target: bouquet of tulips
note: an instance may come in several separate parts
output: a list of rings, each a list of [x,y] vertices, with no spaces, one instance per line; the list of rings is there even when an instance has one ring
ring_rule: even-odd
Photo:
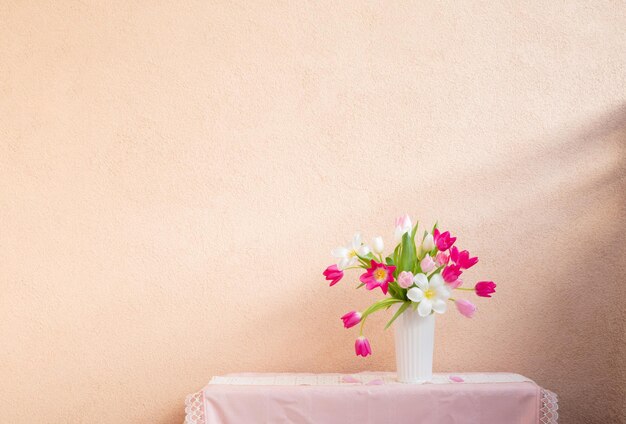
[[[364,323],[368,316],[380,310],[389,308],[395,304],[400,304],[397,310],[386,326],[385,330],[405,311],[409,308],[416,310],[420,316],[425,317],[433,313],[441,314],[446,312],[449,301],[454,302],[458,311],[466,317],[471,318],[477,309],[475,305],[466,300],[452,297],[452,291],[470,291],[481,297],[490,297],[495,292],[496,284],[491,281],[479,281],[471,288],[463,287],[462,272],[476,265],[478,257],[472,257],[467,250],[459,250],[455,245],[456,237],[452,237],[449,231],[441,232],[435,224],[430,232],[425,230],[417,240],[418,224],[413,225],[408,215],[396,219],[395,238],[396,246],[391,254],[384,256],[384,245],[382,237],[374,237],[370,245],[364,244],[358,232],[349,245],[332,250],[331,254],[338,260],[337,264],[329,266],[323,273],[332,287],[344,277],[344,271],[355,269],[365,270],[360,276],[360,283],[357,288],[364,287],[369,290],[379,288],[386,297],[374,303],[363,312],[351,311],[341,317],[345,328],[350,328],[360,323],[360,334],[355,343],[356,355],[366,357],[372,353],[369,341],[363,335]]]

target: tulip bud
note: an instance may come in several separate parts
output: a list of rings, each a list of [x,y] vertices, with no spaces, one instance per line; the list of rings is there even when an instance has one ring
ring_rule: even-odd
[[[422,243],[422,247],[424,251],[429,252],[435,247],[435,244],[434,239],[432,234],[427,234]]]
[[[407,271],[402,271],[398,276],[397,281],[399,286],[406,289],[413,285],[413,279],[414,277],[412,273]]]
[[[435,263],[431,256],[427,255],[421,260],[420,264],[421,270],[425,273],[427,273],[435,269]]]
[[[475,286],[475,291],[478,296],[483,297],[491,297],[491,294],[495,293],[496,284],[494,282],[490,281],[480,281],[482,282],[478,282]]]
[[[373,251],[377,254],[381,255],[382,254],[384,249],[384,245],[383,240],[381,236],[378,236],[373,239],[372,243]]]
[[[409,216],[406,213],[405,215],[396,219],[395,238],[396,243],[401,242],[402,238],[405,233],[410,233],[412,229],[412,224]]]
[[[355,342],[355,352],[357,356],[360,356],[365,357],[371,354],[372,352],[368,339],[363,336],[359,336]]]
[[[476,310],[477,309],[475,305],[468,301],[463,299],[458,299],[454,302],[459,312],[463,315],[468,318],[472,318]]]
[[[352,311],[340,317],[342,320],[345,328],[350,328],[360,323],[362,316],[363,315],[359,312]]]

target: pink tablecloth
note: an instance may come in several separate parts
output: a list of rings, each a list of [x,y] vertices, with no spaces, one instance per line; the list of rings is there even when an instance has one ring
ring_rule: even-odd
[[[187,397],[185,424],[244,424],[253,423],[274,424],[278,423],[367,424],[465,423],[500,424],[557,424],[557,400],[555,395],[522,376],[515,374],[437,374],[431,384],[411,385],[396,383],[392,373],[362,373],[358,374],[238,374],[215,378],[201,391]]]

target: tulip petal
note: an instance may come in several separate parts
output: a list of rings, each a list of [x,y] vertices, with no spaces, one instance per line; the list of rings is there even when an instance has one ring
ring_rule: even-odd
[[[437,299],[446,300],[451,296],[451,292],[449,288],[444,286],[437,289],[436,296]]]
[[[444,281],[441,275],[442,274],[437,273],[439,274],[431,275],[429,283],[430,287],[434,289],[438,289],[444,285]]]
[[[425,274],[421,273],[414,275],[413,281],[421,290],[425,291],[429,289],[429,284],[428,279]]]
[[[339,247],[332,250],[331,253],[332,256],[338,258],[343,258],[347,257],[348,253],[349,252],[347,248],[343,247]]]
[[[412,301],[415,302],[419,302],[423,300],[424,298],[424,292],[420,289],[416,287],[412,287],[414,288],[409,289],[407,293],[407,297]]]
[[[431,313],[432,309],[432,302],[428,299],[423,299],[419,304],[417,309],[418,313],[421,317],[425,317],[429,315]]]
[[[432,307],[433,311],[440,314],[446,312],[447,308],[447,304],[444,300],[438,299],[437,299],[433,302]]]

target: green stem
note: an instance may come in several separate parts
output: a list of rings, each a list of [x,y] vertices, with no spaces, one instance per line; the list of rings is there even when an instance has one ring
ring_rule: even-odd
[[[403,303],[404,301],[399,299],[391,298],[387,298],[375,303],[365,310],[362,315],[360,326],[360,336],[364,335],[363,334],[363,329],[365,321],[369,315],[379,310],[384,308],[388,308],[392,305],[396,303]]]
[[[476,289],[472,288],[456,288],[453,290],[469,291],[473,291]]]

